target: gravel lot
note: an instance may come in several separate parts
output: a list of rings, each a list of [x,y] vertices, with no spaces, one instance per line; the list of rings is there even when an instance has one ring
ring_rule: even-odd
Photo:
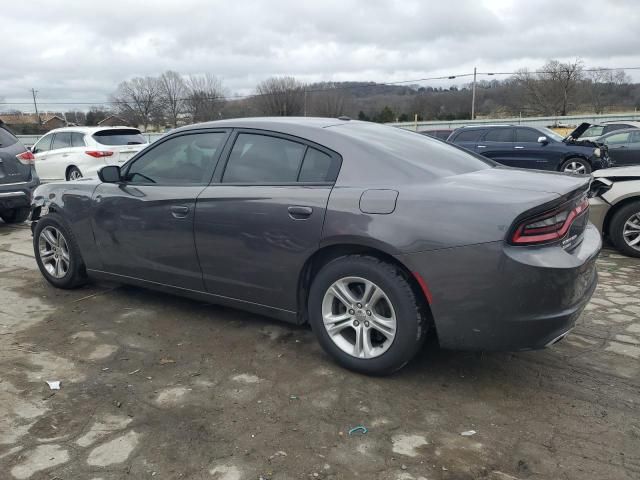
[[[28,226],[10,227],[0,222],[0,477],[10,479],[246,479],[354,478],[373,479],[640,479],[640,262],[605,249],[599,261],[600,286],[576,328],[566,340],[545,351],[511,354],[475,354],[441,351],[432,342],[412,365],[391,378],[369,378],[340,369],[318,348],[311,331],[241,312],[130,287],[100,284],[69,292],[51,289],[36,269]],[[369,433],[349,435],[348,431],[359,424],[367,427]],[[61,390],[49,390],[46,380],[61,380]],[[471,436],[460,435],[469,429],[478,432]]]

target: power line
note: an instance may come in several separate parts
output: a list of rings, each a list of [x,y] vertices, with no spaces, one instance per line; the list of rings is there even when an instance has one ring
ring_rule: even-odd
[[[380,87],[383,86],[391,86],[405,84],[414,84],[422,82],[438,80],[451,80],[470,77],[477,75],[489,76],[525,74],[544,74],[557,73],[553,71],[538,70],[534,71],[519,70],[508,72],[469,72],[405,80],[386,82],[372,82],[355,85],[344,85],[303,90],[307,93],[312,93],[330,91]],[[131,102],[112,100],[90,101],[51,101],[49,102],[40,100],[39,103],[43,105],[111,105],[128,104]],[[232,101],[271,95],[276,95],[273,93],[256,93],[252,94],[230,96],[204,97],[200,97],[199,100],[216,101]],[[581,69],[582,72],[617,71],[640,70],[640,66],[635,66],[631,67],[602,67],[585,69]],[[0,102],[0,105],[28,105],[33,102]],[[189,100],[189,98],[181,98],[176,100],[184,101]]]

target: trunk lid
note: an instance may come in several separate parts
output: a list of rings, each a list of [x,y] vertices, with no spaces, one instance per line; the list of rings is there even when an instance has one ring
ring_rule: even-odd
[[[97,131],[91,136],[95,140],[101,149],[115,152],[110,157],[104,157],[107,164],[112,164],[119,165],[123,164],[148,145],[146,140],[138,129],[122,127],[115,127]]]
[[[31,180],[31,167],[20,162],[16,156],[27,151],[26,149],[13,134],[6,129],[0,126],[0,185],[5,184],[27,182]]]

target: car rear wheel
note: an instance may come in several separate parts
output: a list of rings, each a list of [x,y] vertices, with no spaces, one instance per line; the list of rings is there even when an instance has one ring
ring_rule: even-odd
[[[640,201],[635,201],[624,206],[614,213],[609,226],[609,236],[614,245],[620,252],[632,257],[640,257]]]
[[[70,181],[77,180],[83,177],[82,173],[81,172],[77,167],[73,166],[68,169],[67,174],[67,181]]]
[[[35,228],[33,237],[34,251],[39,269],[47,281],[58,288],[69,289],[75,288],[87,282],[86,270],[75,239],[71,231],[55,215],[51,214],[39,220]]]
[[[586,175],[592,173],[592,168],[589,162],[583,159],[579,158],[570,158],[563,163],[560,169],[564,172],[573,174],[582,175]]]
[[[324,350],[344,367],[367,374],[389,374],[401,368],[412,359],[424,341],[427,323],[425,313],[416,294],[401,270],[394,265],[369,256],[350,255],[335,259],[323,267],[314,278],[309,295],[309,317],[312,328]]]
[[[4,211],[0,213],[0,217],[5,223],[9,224],[22,223],[27,220],[30,210],[27,206],[23,208],[20,208]]]

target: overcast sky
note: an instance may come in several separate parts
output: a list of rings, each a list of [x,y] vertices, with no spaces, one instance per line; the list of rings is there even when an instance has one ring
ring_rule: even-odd
[[[287,0],[251,1],[178,0],[40,1],[3,1],[0,16],[0,95],[7,103],[30,99],[30,87],[37,88],[40,101],[104,102],[120,81],[136,76],[156,75],[169,68],[186,74],[209,72],[219,76],[230,93],[251,94],[256,83],[272,75],[292,75],[303,81],[369,80],[387,82],[469,72],[477,65],[480,71],[510,71],[524,67],[535,69],[551,58],[564,59],[582,58],[586,66],[640,66],[640,8],[635,0],[564,0],[440,0],[362,0]],[[639,82],[640,72],[629,72]]]

